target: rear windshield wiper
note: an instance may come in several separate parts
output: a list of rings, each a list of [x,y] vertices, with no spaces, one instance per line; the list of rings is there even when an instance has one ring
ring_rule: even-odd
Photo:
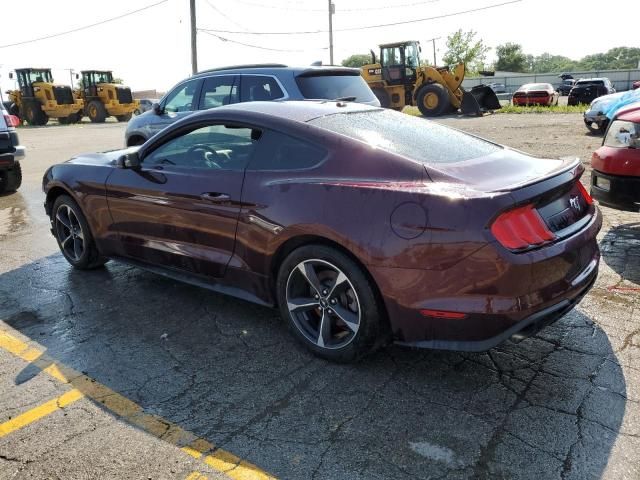
[[[355,96],[347,96],[343,97],[336,98],[332,101],[340,102],[339,101],[353,102],[356,101],[357,97]]]

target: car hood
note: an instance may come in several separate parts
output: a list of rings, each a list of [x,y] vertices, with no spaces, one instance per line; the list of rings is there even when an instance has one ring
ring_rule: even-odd
[[[505,148],[499,151],[487,156],[449,164],[426,165],[425,167],[431,179],[437,182],[462,183],[475,190],[485,192],[494,192],[507,191],[538,182],[574,167],[580,162],[577,158],[550,159],[533,157],[512,149]]]
[[[77,155],[66,162],[67,163],[82,165],[102,165],[107,166],[109,165],[114,166],[117,159],[121,156],[125,154],[134,152],[138,150],[140,146],[136,146],[123,149],[107,151],[99,153],[89,153]]]
[[[590,105],[589,110],[595,110],[602,111],[614,102],[618,100],[618,99],[627,92],[618,92],[611,94],[602,96],[592,101]]]

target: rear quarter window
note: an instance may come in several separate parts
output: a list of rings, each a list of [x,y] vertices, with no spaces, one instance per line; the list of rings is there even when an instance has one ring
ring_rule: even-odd
[[[355,97],[355,102],[369,102],[377,100],[375,96],[364,80],[360,75],[328,75],[301,76],[296,77],[296,82],[304,98],[309,99],[332,99]]]
[[[346,114],[334,114],[314,119],[308,122],[316,126],[363,141],[373,147],[382,149],[426,164],[453,163],[489,155],[503,148],[500,146],[433,122],[408,115],[387,110],[371,110],[371,111]]]
[[[327,155],[327,151],[323,148],[303,140],[286,135],[275,131],[265,130],[259,140],[257,150],[252,159],[248,167],[249,170],[294,170],[310,168],[320,164]]]

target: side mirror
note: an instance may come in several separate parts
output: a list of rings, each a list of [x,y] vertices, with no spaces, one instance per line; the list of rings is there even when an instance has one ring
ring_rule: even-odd
[[[10,72],[9,74],[9,78],[12,79],[14,78],[14,76],[13,72]]]
[[[160,104],[158,103],[153,103],[152,108],[155,114],[160,115],[163,113],[163,110]]]
[[[135,152],[131,152],[123,155],[118,158],[116,164],[118,168],[127,169],[137,169],[141,167],[141,162],[139,157],[137,151]]]

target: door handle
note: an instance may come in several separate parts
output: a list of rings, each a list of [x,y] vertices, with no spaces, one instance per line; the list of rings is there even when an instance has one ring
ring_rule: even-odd
[[[201,195],[202,199],[210,202],[219,203],[229,202],[231,200],[230,196],[224,193],[214,192],[206,192]]]

